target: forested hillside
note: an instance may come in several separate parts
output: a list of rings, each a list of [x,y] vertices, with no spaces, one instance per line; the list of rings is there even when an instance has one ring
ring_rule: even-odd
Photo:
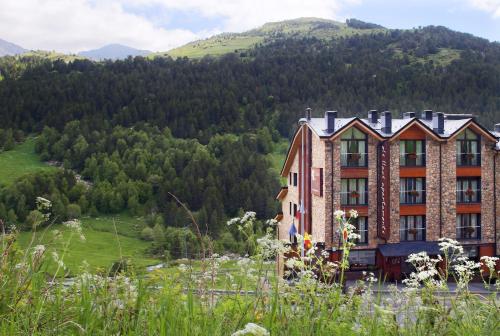
[[[408,31],[390,30],[353,21],[350,26],[374,31],[330,39],[312,37],[276,38],[244,52],[231,52],[218,58],[206,57],[198,59],[160,57],[149,59],[139,57],[122,61],[96,63],[86,60],[68,62],[26,58],[0,58],[0,123],[10,135],[18,131],[38,134],[37,151],[44,160],[54,160],[79,173],[92,184],[90,189],[72,196],[69,188],[59,190],[61,202],[67,209],[70,204],[78,205],[81,211],[91,213],[114,213],[127,208],[136,213],[161,212],[166,226],[182,225],[183,218],[167,193],[174,192],[216,232],[227,217],[233,216],[241,209],[254,209],[263,217],[270,217],[277,209],[273,199],[278,187],[277,171],[271,168],[266,155],[273,150],[274,142],[290,135],[305,106],[311,106],[318,116],[326,109],[338,109],[341,115],[365,115],[368,109],[390,110],[396,113],[404,111],[430,109],[453,113],[474,113],[487,127],[500,120],[500,45],[441,27],[430,27]],[[11,186],[0,191],[5,210],[14,209],[10,217],[23,220],[34,205],[32,199],[23,194],[22,188]]]

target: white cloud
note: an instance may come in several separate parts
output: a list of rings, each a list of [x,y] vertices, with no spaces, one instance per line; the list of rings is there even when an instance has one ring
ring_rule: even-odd
[[[474,7],[481,10],[489,13],[495,18],[500,18],[500,0],[468,0],[469,3]]]
[[[334,19],[342,6],[346,4],[359,3],[360,0],[288,0],[284,1],[272,0],[236,0],[232,1],[204,0],[0,0],[0,37],[30,49],[47,49],[68,52],[74,52],[98,47],[111,43],[119,43],[142,49],[156,50],[167,50],[193,40],[209,36],[213,33],[223,31],[241,32],[272,21],[312,16]],[[194,31],[186,29],[166,29],[161,27],[152,19],[133,11],[133,8],[152,7],[163,11],[175,13],[182,12],[208,18],[220,18],[220,24],[200,31]]]
[[[201,36],[188,30],[176,29],[168,30],[156,27],[150,22],[144,18],[134,14],[125,12],[119,2],[100,2],[95,5],[83,0],[0,0],[0,30],[1,38],[18,44],[29,49],[47,49],[68,52],[75,52],[98,47],[111,43],[120,43],[137,48],[153,50],[166,50],[185,43]]]

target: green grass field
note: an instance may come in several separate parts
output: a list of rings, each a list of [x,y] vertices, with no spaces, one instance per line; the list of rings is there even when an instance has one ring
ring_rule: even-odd
[[[54,170],[57,168],[49,166],[40,160],[39,156],[34,152],[35,138],[28,138],[25,142],[16,146],[13,150],[2,152],[0,154],[0,184],[8,185],[9,184],[19,177],[26,174],[47,170]]]
[[[91,271],[101,270],[106,272],[115,261],[129,257],[133,264],[141,270],[146,266],[155,264],[161,261],[147,256],[147,250],[151,243],[139,239],[139,232],[143,225],[143,219],[129,216],[125,214],[120,214],[115,216],[108,215],[97,218],[82,218],[83,233],[85,240],[81,240],[77,235],[73,235],[64,258],[64,262],[71,274],[80,273],[84,260],[88,263]],[[56,225],[36,233],[33,245],[45,244],[49,253],[55,250],[61,255],[65,245],[71,235],[71,231],[62,225]],[[33,237],[33,232],[21,232],[18,241],[21,248],[28,247]],[[62,232],[62,239],[55,241],[51,232],[55,229]],[[47,269],[49,273],[54,272],[56,265],[52,262]],[[116,235],[113,221],[116,226]]]

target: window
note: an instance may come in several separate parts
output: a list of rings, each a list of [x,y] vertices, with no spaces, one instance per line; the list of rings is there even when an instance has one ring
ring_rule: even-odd
[[[295,217],[297,214],[297,204],[293,204],[293,216]]]
[[[400,241],[425,241],[426,231],[425,216],[400,216]]]
[[[297,173],[293,173],[293,186],[297,186],[298,182],[298,175]]]
[[[425,178],[400,178],[400,204],[421,204],[425,203]]]
[[[289,214],[292,215],[292,202],[289,202]]]
[[[359,245],[368,243],[368,234],[367,217],[359,217],[357,218],[351,218],[351,224],[355,226],[356,228],[355,233],[359,234],[360,238],[355,243]]]
[[[400,140],[400,166],[424,166],[426,157],[425,154],[426,151],[425,146],[425,140]]]
[[[288,181],[290,186],[292,183],[292,174],[290,171],[289,176],[289,180]]]
[[[479,178],[458,178],[456,186],[456,199],[457,203],[476,203],[480,202],[481,190],[481,182]]]
[[[367,205],[367,179],[341,179],[341,205]]]
[[[362,132],[356,128],[352,127],[343,133],[341,137],[341,166],[346,167],[367,167],[367,136]]]
[[[467,129],[458,135],[456,144],[457,150],[457,166],[479,166],[481,162],[480,151],[480,141],[479,136],[472,131]]]
[[[457,214],[456,233],[458,239],[480,239],[481,235],[481,223],[480,214]]]

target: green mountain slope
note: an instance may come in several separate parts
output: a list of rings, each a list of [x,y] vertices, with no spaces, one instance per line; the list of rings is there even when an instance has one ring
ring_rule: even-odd
[[[298,18],[300,19],[289,20],[278,22],[265,23],[262,27],[241,33],[225,33],[202,40],[192,42],[178,48],[165,52],[152,54],[150,57],[164,56],[198,58],[208,55],[214,56],[218,56],[229,53],[245,53],[245,51],[263,43],[267,43],[282,38],[297,38],[312,37],[326,40],[335,38],[383,32],[388,30],[380,26],[366,23],[356,20],[345,23],[325,19],[315,18]]]

